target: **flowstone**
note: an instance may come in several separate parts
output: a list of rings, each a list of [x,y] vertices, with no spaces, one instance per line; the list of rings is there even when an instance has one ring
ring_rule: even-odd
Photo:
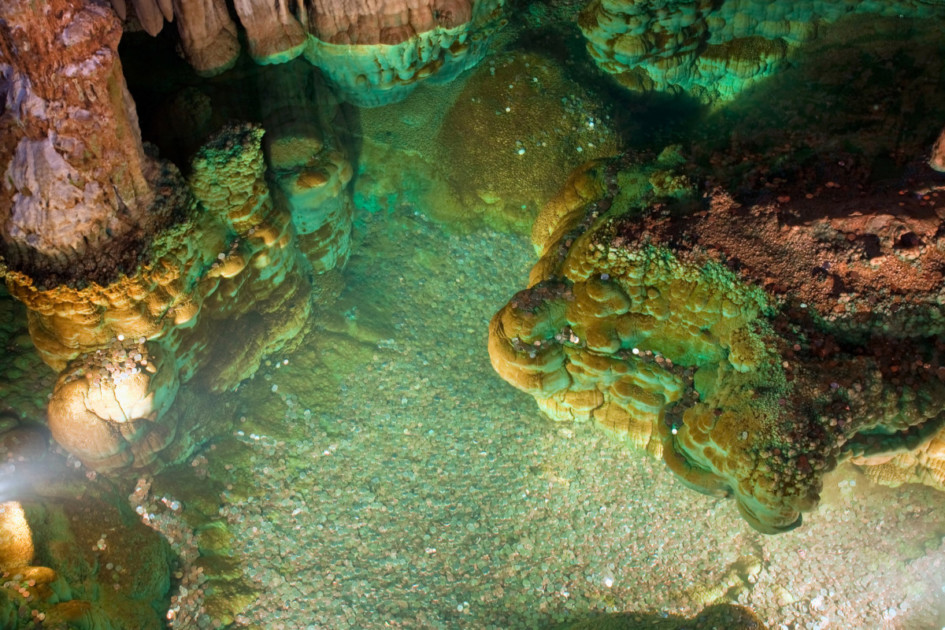
[[[817,506],[824,473],[848,459],[867,463],[918,449],[928,458],[941,450],[937,436],[945,424],[945,325],[941,313],[945,251],[938,201],[882,189],[851,201],[787,194],[767,201],[743,206],[722,190],[701,191],[678,172],[679,157],[668,151],[650,164],[625,157],[592,163],[577,171],[536,222],[532,238],[540,257],[531,273],[529,284],[491,319],[489,348],[494,368],[510,383],[534,396],[545,413],[557,421],[594,421],[627,437],[630,443],[663,460],[689,487],[718,496],[734,496],[744,518],[759,531],[774,534],[800,525],[802,513]],[[945,480],[926,467],[925,479],[945,489]]]

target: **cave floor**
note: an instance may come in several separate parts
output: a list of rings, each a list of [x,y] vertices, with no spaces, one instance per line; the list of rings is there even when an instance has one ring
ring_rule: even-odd
[[[272,357],[220,407],[222,416],[237,407],[234,426],[202,448],[185,466],[154,478],[155,495],[182,503],[180,511],[161,515],[182,531],[200,521],[225,520],[230,552],[253,589],[243,591],[235,626],[273,630],[357,628],[543,628],[609,611],[645,611],[692,616],[710,602],[732,602],[750,606],[771,629],[883,628],[913,630],[945,627],[945,494],[923,486],[880,487],[847,465],[827,476],[821,505],[794,531],[773,537],[756,533],[740,517],[734,502],[699,495],[676,481],[667,469],[593,425],[559,425],[542,416],[531,397],[512,388],[493,372],[486,349],[489,317],[525,284],[534,257],[526,236],[491,230],[486,219],[450,226],[456,205],[435,211],[404,178],[404,170],[355,190],[386,203],[357,211],[352,256],[344,271],[344,289],[338,302],[320,312],[298,351]],[[0,387],[0,401],[38,419],[53,377],[40,369],[38,357],[24,353],[16,378],[41,373],[32,387]],[[199,599],[182,597],[180,580],[172,591],[177,619],[202,617],[200,624],[174,623],[174,627],[219,627]],[[361,120],[369,134],[406,112],[415,117],[405,138],[436,127],[407,106],[388,108],[384,121]],[[28,346],[25,323],[3,333],[19,350]],[[362,171],[388,154],[366,141]],[[0,386],[13,372],[0,356]],[[13,306],[16,322],[26,321],[21,307]],[[528,157],[540,153],[529,143]]]
[[[332,334],[312,342],[324,352],[305,347],[280,366],[276,359],[242,390],[247,415],[232,437],[248,445],[251,455],[229,463],[244,489],[225,493],[222,509],[247,572],[262,593],[237,622],[267,628],[536,628],[605,611],[646,610],[692,615],[708,602],[727,601],[748,605],[772,628],[939,628],[945,621],[944,495],[919,485],[890,489],[874,485],[850,466],[828,475],[822,504],[798,530],[770,538],[755,532],[739,517],[735,503],[699,495],[679,484],[667,470],[591,425],[558,425],[542,417],[531,398],[505,384],[491,369],[486,349],[488,318],[524,283],[531,261],[526,238],[482,230],[469,234],[451,234],[404,203],[389,212],[363,216],[356,227],[355,255],[345,271],[348,330],[360,330],[362,353],[340,350],[331,360]],[[334,390],[327,404],[317,391]]]

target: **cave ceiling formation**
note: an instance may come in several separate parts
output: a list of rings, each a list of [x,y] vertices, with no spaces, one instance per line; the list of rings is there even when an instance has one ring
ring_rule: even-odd
[[[324,73],[349,100],[359,105],[378,105],[402,99],[422,80],[448,81],[475,64],[484,56],[490,36],[501,23],[500,12],[504,0],[399,0],[380,3],[358,0],[305,0],[301,2],[249,0],[237,0],[233,3],[251,58],[260,64],[280,64],[301,56]],[[240,53],[240,38],[224,0],[132,0],[113,0],[112,4],[123,19],[134,18],[148,34],[157,35],[168,21],[176,23],[185,57],[198,73],[211,77],[235,65]]]
[[[593,0],[582,12],[579,23],[587,42],[588,51],[599,67],[628,89],[645,92],[685,93],[707,103],[730,101],[745,89],[778,72],[804,44],[816,40],[820,31],[841,19],[856,16],[919,19],[941,18],[941,3],[918,0],[870,0],[860,1],[804,0],[788,2],[773,2],[762,0]],[[871,28],[860,31],[868,38]]]

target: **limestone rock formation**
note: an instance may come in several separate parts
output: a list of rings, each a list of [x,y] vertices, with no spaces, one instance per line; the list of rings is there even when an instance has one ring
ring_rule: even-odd
[[[22,420],[29,419],[39,424],[44,416],[48,395],[56,381],[56,372],[45,365],[35,350],[28,330],[25,306],[10,297],[4,284],[0,282],[0,346],[8,350],[0,356],[0,434],[21,424]]]
[[[485,45],[498,24],[502,0],[427,0],[416,2],[389,0],[379,3],[362,1],[312,0],[308,11],[311,37],[305,55],[310,62],[320,67],[345,96],[356,104],[370,106],[400,100],[411,90],[417,81],[428,78],[446,82],[478,62],[485,52]]]
[[[936,170],[940,172],[945,172],[945,129],[942,130],[932,149],[929,161],[929,165]]]
[[[574,175],[557,200],[544,208],[532,236],[540,255],[526,289],[518,293],[491,321],[489,350],[495,369],[513,385],[534,395],[545,412],[556,420],[591,420],[628,435],[632,443],[661,458],[688,485],[710,494],[733,495],[744,518],[761,532],[774,533],[798,526],[801,514],[818,502],[822,476],[845,459],[889,456],[906,451],[939,452],[935,436],[945,425],[945,323],[941,313],[945,252],[938,201],[883,188],[857,198],[793,194],[742,206],[721,190],[701,190],[678,170],[681,158],[668,150],[652,163],[630,158],[590,164]],[[928,182],[916,181],[916,190],[926,190]]]
[[[499,24],[503,0],[308,0],[302,2],[247,0],[236,0],[234,7],[246,35],[250,56],[259,64],[283,63],[303,54],[307,60],[322,70],[348,100],[361,105],[377,105],[401,99],[419,82],[428,78],[446,82],[477,63],[485,53],[485,44]],[[176,21],[185,57],[201,75],[213,75],[232,67],[240,50],[235,26],[222,0],[137,0],[133,4],[142,29],[153,35],[162,30],[164,19]],[[125,0],[111,0],[119,16],[128,14]]]
[[[422,87],[402,102],[360,112],[359,120],[364,136],[354,190],[358,208],[382,212],[389,211],[393,202],[409,204],[452,229],[474,229],[484,225],[496,230],[528,233],[539,209],[553,197],[572,169],[591,158],[610,156],[617,152],[617,135],[605,107],[569,74],[569,66],[552,55],[535,52],[511,51],[491,55],[488,60],[450,86]]]
[[[188,61],[201,76],[212,76],[231,68],[236,62],[240,51],[240,47],[236,25],[230,17],[224,0],[173,0],[173,7],[182,48]],[[155,0],[138,0],[143,6]],[[163,6],[169,0],[160,0]]]
[[[308,33],[290,9],[288,0],[278,0],[274,2],[262,2],[250,0],[236,0],[234,4],[241,23],[246,32],[251,57],[258,63],[279,63],[293,59],[303,52],[308,40]]]
[[[165,20],[169,22],[176,21],[183,54],[199,75],[212,76],[230,68],[236,63],[240,50],[236,25],[230,17],[224,0],[131,0],[131,12],[126,0],[111,0],[111,4],[119,18],[125,23],[125,28],[143,30],[153,37],[163,30]],[[246,17],[251,26],[256,27],[251,10]],[[260,33],[259,37],[266,42],[266,34]]]
[[[0,619],[4,628],[53,627],[139,628],[145,630],[165,627],[159,608],[169,589],[172,558],[167,542],[144,526],[122,517],[118,509],[88,495],[84,500],[36,499],[26,502],[10,501],[0,504],[0,571],[3,577],[0,586]]]
[[[869,457],[855,458],[854,462],[861,465],[863,472],[876,483],[894,487],[907,483],[919,483],[945,490],[945,428],[912,450],[895,454]]]
[[[56,441],[89,466],[99,470],[118,468],[130,463],[146,465],[175,438],[176,422],[166,415],[178,391],[179,379],[174,359],[157,355],[158,347],[147,348],[144,336],[137,341],[127,345],[118,340],[110,347],[85,354],[60,375],[48,407],[49,427]]]
[[[266,68],[260,72],[258,78],[260,93],[267,96],[260,102],[266,131],[264,142],[269,169],[274,182],[274,202],[290,214],[301,247],[316,274],[343,267],[348,258],[353,217],[353,205],[348,185],[353,175],[345,136],[348,124],[343,110],[324,82],[302,59]]]
[[[174,403],[180,385],[192,381],[213,392],[226,391],[254,373],[264,355],[297,344],[312,307],[311,267],[299,249],[288,204],[274,204],[267,182],[261,128],[248,125],[226,127],[196,153],[188,182],[174,166],[146,154],[139,135],[134,104],[126,88],[116,50],[121,31],[116,16],[99,2],[48,0],[35,3],[14,2],[0,27],[6,105],[0,117],[3,132],[0,157],[6,172],[0,197],[0,271],[11,294],[27,306],[30,336],[44,362],[59,374],[47,411],[52,437],[94,470],[149,466],[161,457],[173,462],[185,456],[193,446],[188,437],[200,426],[192,420],[182,425]],[[280,164],[323,194],[320,202],[339,197],[336,212],[311,230],[330,230],[313,238],[325,249],[317,252],[319,264],[328,269],[346,258],[351,210],[340,193],[351,172],[343,156],[311,150],[300,164]],[[327,165],[335,170],[335,184],[319,186],[314,180]],[[171,4],[160,2],[165,19]]]
[[[262,149],[263,130],[252,124],[223,129],[199,152],[194,161],[190,185],[199,203],[221,221],[226,238],[217,250],[210,248],[203,251],[218,252],[205,273],[207,278],[205,312],[194,324],[192,334],[186,326],[180,329],[181,343],[187,350],[179,355],[184,365],[195,365],[201,381],[212,391],[222,391],[233,387],[253,374],[264,356],[281,349],[289,351],[301,342],[300,334],[311,311],[312,286],[310,280],[310,266],[298,247],[291,217],[287,211],[273,203],[266,180],[266,167]],[[217,331],[224,325],[232,339],[220,342]]]
[[[35,553],[35,548],[23,508],[18,502],[11,501],[0,504],[0,530],[2,534],[0,546],[0,570],[6,573],[28,566],[33,560]]]
[[[942,17],[945,10],[940,4],[911,0],[888,2],[849,2],[841,0],[808,0],[784,3],[749,0],[671,0],[660,2],[637,0],[593,0],[582,13],[580,23],[590,53],[602,70],[613,75],[619,83],[634,91],[685,92],[704,102],[728,101],[758,81],[778,71],[798,47],[814,39],[825,26],[852,15],[863,14],[880,17],[919,19]]]
[[[295,244],[290,216],[274,207],[265,180],[265,165],[261,147],[262,129],[247,125],[223,130],[196,156],[190,181],[196,204],[187,218],[153,237],[150,262],[109,284],[90,282],[81,288],[64,286],[42,289],[26,274],[9,271],[5,279],[12,294],[28,306],[31,336],[45,362],[60,373],[48,411],[52,437],[93,469],[148,466],[178,435],[178,413],[171,409],[180,383],[197,378],[209,391],[226,391],[254,373],[264,355],[295,342],[311,310],[308,265]],[[223,325],[229,334],[218,334]]]
[[[147,237],[170,222],[177,203],[174,192],[181,182],[174,169],[147,156],[142,146],[134,103],[126,89],[116,48],[122,31],[115,15],[103,5],[76,0],[44,0],[40,2],[7,2],[0,30],[0,70],[5,107],[0,115],[0,170],[5,174],[0,189],[0,252],[9,268],[35,275],[43,283],[112,279],[118,270],[135,268],[146,247]]]
[[[444,118],[435,143],[437,161],[459,199],[459,208],[468,217],[456,217],[455,221],[474,216],[473,208],[481,207],[484,222],[499,229],[518,229],[526,233],[543,203],[552,197],[572,169],[589,159],[610,156],[617,152],[616,140],[604,117],[603,111],[580,84],[568,78],[565,67],[545,54],[515,52],[494,56],[472,73]]]

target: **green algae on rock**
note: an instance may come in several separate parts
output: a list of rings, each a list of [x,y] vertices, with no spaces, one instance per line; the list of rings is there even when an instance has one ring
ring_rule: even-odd
[[[223,129],[196,155],[188,187],[177,191],[182,218],[151,238],[150,260],[106,286],[91,282],[83,287],[37,288],[27,274],[8,271],[5,278],[12,294],[28,306],[31,335],[44,361],[61,373],[49,405],[49,425],[55,439],[89,466],[104,471],[128,466],[147,467],[178,437],[179,411],[172,408],[180,384],[195,379],[212,392],[227,391],[255,372],[263,356],[300,342],[300,334],[311,311],[312,283],[305,272],[309,267],[296,245],[288,212],[274,207],[266,184],[260,128],[246,125]],[[215,332],[225,321],[229,335]]]
[[[503,0],[452,0],[448,2],[392,0],[383,2],[322,0],[264,2],[260,0],[237,0],[232,4],[238,21],[232,20],[224,0],[198,0],[176,3],[153,0],[139,0],[133,3],[140,26],[152,36],[162,31],[164,20],[176,22],[183,54],[200,76],[215,76],[233,67],[238,61],[241,39],[237,24],[242,26],[250,57],[260,65],[284,64],[302,56],[312,65],[320,69],[348,100],[362,106],[375,106],[401,100],[423,81],[447,82],[480,62],[495,31],[503,25],[502,10]],[[130,25],[125,0],[112,0],[120,16]]]
[[[7,628],[30,627],[91,627],[107,629],[138,628],[148,630],[165,627],[162,608],[170,587],[170,576],[173,559],[169,546],[160,536],[90,491],[80,500],[49,497],[35,498],[28,501],[0,503],[0,529],[9,535],[8,526],[16,527],[18,545],[27,553],[13,559],[6,549],[0,550],[0,564],[4,582],[0,590],[0,621],[12,603],[18,610],[19,620],[3,626]],[[22,614],[25,609],[29,614],[25,619]]]
[[[799,48],[817,38],[823,30],[849,16],[868,14],[877,17],[920,19],[945,17],[945,7],[917,0],[849,2],[842,0],[810,0],[787,2],[756,2],[752,0],[672,0],[657,3],[640,0],[594,0],[582,12],[578,22],[587,40],[588,51],[602,70],[613,75],[620,84],[632,91],[686,93],[704,103],[729,101],[748,88],[782,69]]]
[[[260,102],[266,133],[264,143],[275,203],[290,212],[299,244],[316,274],[343,267],[349,255],[353,207],[349,183],[353,173],[343,138],[347,131],[344,113],[324,81],[304,61],[298,60],[258,70],[259,92],[268,96]]]
[[[861,230],[876,230],[898,219],[930,246],[906,257],[895,252],[895,241],[881,241],[882,253],[895,259],[900,271],[893,278],[877,267],[848,238],[828,249],[819,244],[813,225],[821,221],[853,229],[831,204],[808,198],[743,206],[721,191],[666,196],[645,182],[667,180],[653,175],[660,168],[626,157],[579,168],[557,201],[546,206],[532,237],[541,257],[532,270],[528,288],[520,292],[491,319],[489,348],[494,368],[510,383],[536,397],[542,410],[556,420],[591,420],[626,435],[632,444],[662,458],[683,482],[698,490],[721,496],[733,495],[744,518],[762,533],[778,533],[800,525],[802,513],[816,507],[824,473],[843,460],[892,454],[925,445],[945,424],[945,331],[937,314],[943,297],[941,284],[922,281],[923,270],[945,262],[937,220],[923,222],[935,209],[914,203],[907,218],[893,219],[877,208],[899,208],[900,195],[883,190],[872,195],[856,223]],[[838,309],[837,298],[807,290],[811,268],[838,274],[846,297]],[[900,295],[908,296],[909,308],[899,308]]]

